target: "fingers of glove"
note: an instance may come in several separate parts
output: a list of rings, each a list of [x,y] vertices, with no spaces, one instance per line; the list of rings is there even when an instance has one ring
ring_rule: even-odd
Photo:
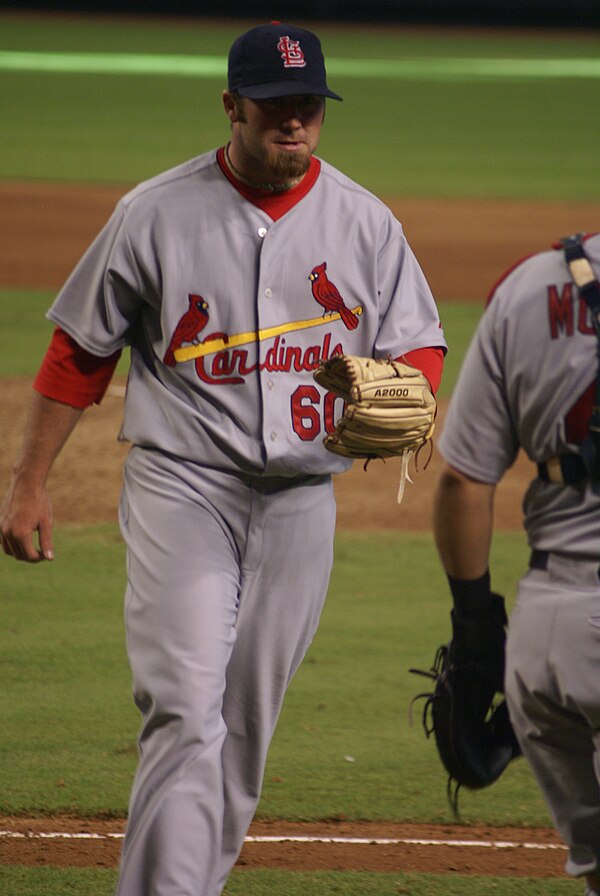
[[[345,368],[350,381],[356,383],[366,383],[371,382],[375,383],[386,380],[403,379],[410,381],[422,381],[425,385],[427,381],[420,370],[407,364],[390,359],[392,358],[380,359],[368,358],[357,356],[343,356]]]
[[[490,729],[490,725],[481,717],[474,719],[469,704],[464,702],[464,696],[455,694],[441,698],[432,708],[434,734],[440,758],[446,770],[454,781],[463,786],[472,789],[477,789],[488,786],[498,779],[510,761],[517,755],[510,740],[502,735],[498,736]]]
[[[343,453],[347,456],[360,457],[394,457],[409,451],[417,450],[423,444],[422,440],[414,441],[401,439],[397,437],[384,439],[380,436],[371,437],[363,435],[359,435],[346,430],[332,434],[324,440],[325,447],[337,453]]]
[[[348,405],[340,423],[354,432],[375,433],[387,434],[385,433],[412,434],[416,436],[426,435],[432,427],[434,423],[429,413],[420,409],[388,409],[376,407],[367,408],[359,405]]]
[[[363,383],[373,383],[403,379],[409,382],[418,382],[424,385],[428,385],[427,380],[419,370],[408,365],[385,359],[377,359],[346,355],[336,355],[326,360],[322,360],[313,374],[314,379],[320,384],[329,389],[335,388],[345,390],[354,384]]]
[[[345,356],[345,366],[351,383],[375,382],[393,377],[395,373],[389,360],[383,359],[376,359],[357,356]]]
[[[352,385],[343,372],[332,370],[322,365],[314,371],[313,378],[317,383],[329,391],[341,397],[346,401],[350,401],[350,390]]]
[[[394,377],[394,372],[387,361],[378,360],[356,356],[344,355],[335,355],[325,361],[321,361],[315,375],[318,381],[332,382],[336,384],[345,384],[349,387],[356,383]]]
[[[431,672],[435,682],[433,693],[428,696],[424,717],[424,723],[427,736],[434,735],[440,758],[452,781],[462,786],[473,789],[489,786],[499,777],[510,761],[520,754],[504,700],[496,706],[494,685],[489,679],[474,672],[471,666],[460,667],[453,661],[447,646],[443,644],[436,652]]]
[[[347,458],[358,459],[367,459],[375,456],[374,452],[366,450],[364,445],[357,448],[349,446],[338,440],[335,434],[327,436],[324,440],[323,443],[327,450],[333,453]]]
[[[389,457],[396,456],[408,451],[412,452],[418,450],[423,443],[422,440],[404,439],[398,437],[385,439],[379,436],[371,437],[362,435],[360,436],[347,432],[337,435],[336,441],[341,444],[356,451],[362,451],[369,455],[373,455]]]
[[[412,428],[404,431],[392,428],[388,430],[368,427],[353,428],[352,422],[340,421],[334,435],[337,439],[349,445],[357,447],[361,445],[377,453],[378,449],[387,449],[389,456],[409,450],[416,451],[425,445],[429,438],[429,430],[425,428]]]

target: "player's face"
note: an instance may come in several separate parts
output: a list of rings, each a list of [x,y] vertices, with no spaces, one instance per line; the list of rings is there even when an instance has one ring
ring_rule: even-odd
[[[243,96],[239,102],[225,91],[224,98],[225,107],[232,124],[232,137],[230,153],[233,163],[243,176],[256,182],[283,182],[300,176],[307,171],[311,157],[318,144],[325,108],[324,98],[311,95],[303,95],[264,100],[252,100]]]

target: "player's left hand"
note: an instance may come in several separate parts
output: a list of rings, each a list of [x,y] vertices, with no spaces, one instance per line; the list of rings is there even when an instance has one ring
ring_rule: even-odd
[[[326,436],[323,443],[330,452],[352,458],[385,458],[414,452],[430,440],[434,431],[437,406],[427,378],[415,367],[390,359],[375,359],[344,355],[336,355],[320,363],[314,374],[315,381],[346,401],[343,417],[338,422],[333,433]]]

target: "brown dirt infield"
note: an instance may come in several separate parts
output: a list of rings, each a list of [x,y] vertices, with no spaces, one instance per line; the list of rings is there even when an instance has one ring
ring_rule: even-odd
[[[545,877],[564,875],[565,854],[554,832],[547,830],[394,824],[353,824],[343,821],[306,825],[279,822],[255,822],[250,835],[292,835],[401,840],[461,840],[523,844],[502,847],[407,843],[380,844],[324,843],[246,843],[238,864],[239,868],[272,867],[302,870],[317,869],[404,871]],[[497,278],[518,258],[548,246],[556,238],[576,230],[597,230],[600,219],[600,203],[524,203],[512,201],[388,199],[398,216],[439,300],[482,301]],[[80,185],[0,182],[0,241],[5,249],[0,260],[0,288],[58,288],[111,211],[125,187],[88,187]],[[122,409],[121,383],[115,383],[101,406],[88,411],[55,466],[50,484],[58,524],[115,521],[121,464],[128,447],[116,441]],[[432,489],[441,463],[435,452],[429,467],[416,473],[399,509],[396,502],[398,463],[372,463],[365,473],[360,464],[336,481],[340,528],[426,530],[430,529]],[[20,838],[0,834],[0,864],[17,864],[115,867],[121,840],[108,835],[122,832],[122,822],[65,818],[44,819],[0,818],[0,831],[26,834]],[[30,380],[4,380],[0,420],[4,449],[0,457],[0,492],[4,491],[18,446],[31,387]],[[521,457],[499,488],[496,519],[498,529],[520,528],[520,499],[532,472],[529,463]],[[94,832],[103,836],[94,839],[38,837],[41,832]],[[546,844],[550,849],[528,848],[525,843]],[[443,427],[444,407],[440,408],[439,430]]]
[[[341,870],[391,872],[420,872],[545,878],[562,876],[566,852],[554,832],[546,829],[503,828],[372,823],[354,823],[339,821],[304,824],[276,820],[254,822],[237,864],[238,869],[271,868],[294,870]],[[84,820],[67,817],[44,819],[0,818],[0,864],[43,865],[74,867],[113,867],[117,866],[124,827],[123,821]],[[261,842],[259,838],[276,838],[278,842]],[[306,838],[321,842],[308,842],[293,838]],[[369,842],[348,842],[356,839]]]

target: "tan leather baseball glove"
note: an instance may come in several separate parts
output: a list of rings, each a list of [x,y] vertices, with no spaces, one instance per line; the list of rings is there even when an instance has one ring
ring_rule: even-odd
[[[344,457],[372,459],[411,454],[430,440],[434,430],[437,405],[426,377],[414,367],[391,359],[375,359],[344,355],[336,355],[320,363],[313,375],[317,383],[345,400],[345,410],[334,431],[324,439],[325,448]]]

